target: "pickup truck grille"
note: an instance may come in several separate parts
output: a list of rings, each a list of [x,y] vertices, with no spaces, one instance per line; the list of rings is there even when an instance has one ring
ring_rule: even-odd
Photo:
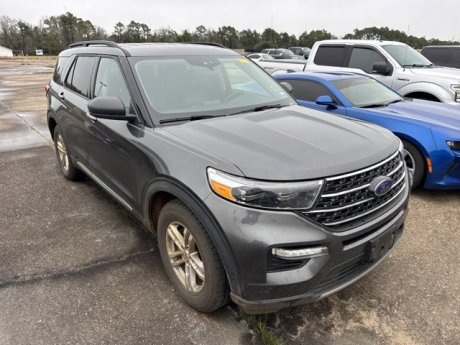
[[[399,151],[388,158],[377,164],[367,168],[351,173],[333,177],[326,179],[321,195],[318,200],[314,209],[303,213],[306,217],[331,228],[337,227],[371,214],[389,204],[396,199],[404,190],[406,169]],[[379,176],[387,176],[393,179],[392,189],[382,196],[376,196],[369,188],[372,180]]]

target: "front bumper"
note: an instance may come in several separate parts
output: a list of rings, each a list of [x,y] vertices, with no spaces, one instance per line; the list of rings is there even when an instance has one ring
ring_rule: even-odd
[[[409,188],[407,186],[399,199],[377,217],[358,225],[352,229],[340,232],[334,232],[297,214],[290,212],[280,212],[252,209],[230,203],[212,194],[206,199],[206,203],[219,222],[233,251],[236,268],[231,270],[238,272],[230,280],[232,300],[248,313],[264,313],[277,311],[282,308],[306,303],[318,300],[347,286],[366,274],[382,261],[389,251],[377,260],[370,262],[366,261],[369,243],[392,232],[396,235],[393,244],[398,240],[403,228],[407,212]],[[273,247],[291,248],[295,247],[300,248],[312,246],[328,246],[329,254],[311,258],[298,267],[291,267],[274,269],[270,267],[270,254]]]

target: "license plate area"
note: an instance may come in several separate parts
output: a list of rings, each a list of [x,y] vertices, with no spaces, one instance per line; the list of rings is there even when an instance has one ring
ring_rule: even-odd
[[[386,255],[388,252],[394,245],[396,241],[400,235],[400,229],[394,229],[391,231],[389,231],[376,238],[375,238],[368,242],[364,258],[365,262],[372,263],[379,261],[382,257]]]

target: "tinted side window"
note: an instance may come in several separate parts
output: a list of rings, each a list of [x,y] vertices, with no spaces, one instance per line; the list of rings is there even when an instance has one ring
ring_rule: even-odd
[[[458,48],[454,50],[452,58],[451,65],[454,67],[460,68],[460,48]]]
[[[67,77],[65,84],[72,90],[80,94],[85,97],[89,97],[90,83],[91,76],[95,59],[94,57],[78,57],[74,63]]]
[[[371,49],[363,48],[353,48],[348,67],[360,69],[367,73],[372,73],[373,69],[373,64],[377,62],[385,62],[385,60],[380,54],[375,51]]]
[[[326,95],[330,96],[334,100],[336,99],[331,92],[324,86],[318,83],[310,81],[302,80],[296,80],[290,79],[292,80],[286,80],[293,88],[292,95],[297,99],[314,102],[318,97]]]
[[[94,97],[105,96],[117,97],[121,99],[127,109],[129,109],[131,104],[131,97],[125,80],[121,69],[118,63],[115,59],[107,58],[101,58],[98,69],[95,82],[94,93]]]
[[[53,81],[61,85],[62,85],[63,81],[62,80],[62,74],[65,66],[69,59],[69,57],[58,57],[53,76]]]
[[[423,50],[423,55],[432,62],[436,64],[444,65],[449,64],[449,62],[450,52],[448,48],[428,48]]]
[[[320,46],[317,51],[315,56],[314,63],[318,65],[331,66],[343,66],[344,62],[345,54],[345,46]]]

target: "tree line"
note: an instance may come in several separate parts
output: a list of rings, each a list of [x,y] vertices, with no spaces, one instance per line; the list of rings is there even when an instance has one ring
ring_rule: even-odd
[[[43,49],[45,54],[54,55],[66,48],[69,44],[77,41],[107,39],[120,43],[127,42],[216,42],[233,49],[244,49],[248,51],[259,51],[270,47],[285,48],[293,46],[311,47],[316,41],[337,38],[336,36],[325,30],[319,30],[305,31],[299,36],[267,28],[261,32],[249,29],[239,31],[231,26],[223,26],[216,29],[206,27],[202,25],[196,27],[194,31],[184,30],[178,32],[170,28],[160,28],[153,30],[146,24],[137,22],[133,20],[126,24],[119,22],[115,24],[113,31],[110,35],[102,28],[89,21],[78,17],[68,12],[61,15],[48,17],[40,21],[39,25],[33,25],[21,20],[12,19],[6,16],[0,17],[0,45],[25,54],[35,54],[35,49]],[[437,39],[429,39],[408,35],[404,32],[383,27],[370,27],[362,29],[356,29],[351,33],[347,34],[342,38],[349,39],[371,39],[400,41],[419,49],[426,45],[449,44],[460,44],[458,41],[444,41]]]

